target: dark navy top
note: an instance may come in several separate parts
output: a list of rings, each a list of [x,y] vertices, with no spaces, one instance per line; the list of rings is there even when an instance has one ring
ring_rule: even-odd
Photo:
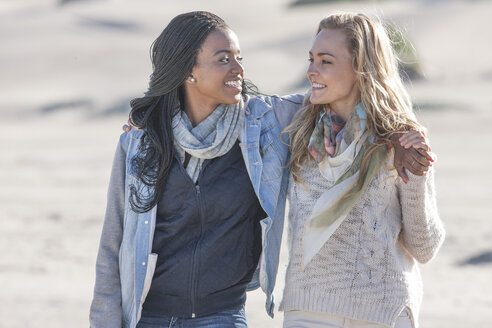
[[[153,252],[158,254],[157,264],[150,290],[143,306],[142,316],[161,316],[198,317],[244,306],[246,298],[246,288],[257,266],[261,250],[261,229],[259,221],[267,216],[260,205],[250,181],[238,142],[237,142],[228,153],[220,157],[204,161],[197,183],[193,182],[179,161],[175,158],[161,198],[158,202],[156,224],[153,242]]]

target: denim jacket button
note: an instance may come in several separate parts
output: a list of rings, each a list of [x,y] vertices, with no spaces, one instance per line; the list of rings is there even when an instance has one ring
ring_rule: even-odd
[[[142,266],[145,266],[146,264],[146,262],[142,262]]]
[[[145,223],[143,224],[148,224],[148,220],[147,220],[143,222]]]

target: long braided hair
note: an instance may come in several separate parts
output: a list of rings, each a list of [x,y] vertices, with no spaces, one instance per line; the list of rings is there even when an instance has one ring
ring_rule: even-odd
[[[197,55],[203,43],[209,34],[216,30],[230,29],[223,19],[211,13],[203,11],[198,11],[181,14],[175,17],[152,44],[151,49],[151,57],[153,72],[150,77],[148,90],[143,97],[133,99],[130,104],[132,108],[129,116],[130,124],[144,131],[138,153],[131,160],[132,169],[138,180],[143,183],[144,188],[137,188],[135,184],[130,185],[129,201],[133,211],[142,213],[148,211],[156,205],[161,195],[173,161],[173,143],[172,118],[182,109],[184,102],[184,83],[191,73],[196,63]],[[249,81],[243,84],[243,95],[248,92]]]

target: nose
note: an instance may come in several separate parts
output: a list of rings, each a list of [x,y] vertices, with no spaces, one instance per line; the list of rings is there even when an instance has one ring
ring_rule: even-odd
[[[232,68],[232,73],[234,74],[238,74],[243,75],[244,73],[244,69],[242,65],[239,61],[235,59]]]
[[[317,70],[314,64],[315,63],[310,63],[307,70],[307,75],[310,80],[318,74]]]

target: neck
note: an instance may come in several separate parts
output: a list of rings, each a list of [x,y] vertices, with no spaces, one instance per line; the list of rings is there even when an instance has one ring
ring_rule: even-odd
[[[344,122],[347,122],[350,117],[352,113],[355,109],[358,103],[358,101],[354,99],[354,100],[349,101],[342,103],[337,102],[337,103],[332,104],[328,104],[328,105],[337,115],[338,116],[342,118]]]
[[[219,104],[215,104],[204,102],[198,101],[195,99],[190,99],[189,97],[185,97],[184,111],[187,115],[190,121],[194,127],[208,117],[215,109]]]
[[[340,99],[335,102],[328,104],[332,110],[346,122],[347,122],[357,105],[360,101],[361,97],[357,84],[354,83],[348,95]]]

